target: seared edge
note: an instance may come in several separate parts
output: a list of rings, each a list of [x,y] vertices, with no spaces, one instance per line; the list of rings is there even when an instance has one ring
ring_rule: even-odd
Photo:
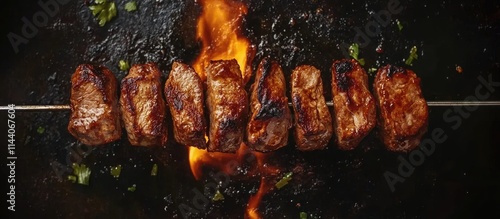
[[[368,76],[364,70],[355,59],[344,59],[333,62],[331,70],[332,72],[332,85],[333,107],[333,112],[334,116],[333,123],[336,135],[336,142],[341,150],[353,150],[361,141],[376,125],[376,110],[375,101],[368,87]]]
[[[257,151],[266,152],[276,150],[288,144],[288,133],[292,125],[290,108],[288,106],[288,99],[286,96],[286,84],[283,71],[278,63],[265,57],[260,63],[257,70],[255,80],[251,87],[250,108],[250,112],[251,116],[247,125],[247,143],[249,147]]]
[[[378,125],[381,139],[389,151],[407,152],[416,148],[419,144],[422,137],[427,130],[428,118],[428,106],[422,94],[420,86],[420,79],[413,71],[399,67],[388,65],[378,70],[374,83],[374,94],[379,111],[378,116]]]
[[[333,134],[332,119],[323,94],[323,85],[319,70],[312,66],[304,65],[295,68],[292,73],[292,82],[291,91],[295,122],[295,130],[294,135],[298,150],[313,150],[324,149],[327,145]]]
[[[162,96],[161,79],[160,71],[156,64],[152,63],[138,64],[131,67],[128,74],[121,82],[121,91],[120,102],[122,117],[128,136],[130,143],[135,146],[158,146],[165,145],[167,140],[167,129],[165,117],[166,115],[166,106]]]
[[[172,69],[166,82],[164,91],[165,95],[173,121],[173,131],[176,141],[181,144],[188,146],[195,146],[202,149],[206,148],[206,143],[205,136],[207,127],[204,115],[204,96],[203,83],[199,75],[188,65],[178,62],[173,62]]]
[[[245,90],[241,73],[239,66],[236,60],[223,60],[211,61],[206,69],[207,75],[207,106],[209,113],[210,122],[208,151],[228,152],[233,153],[239,148],[243,140],[244,131],[248,109],[248,98]]]
[[[71,112],[68,127],[68,131],[77,139],[86,145],[100,145],[112,142],[121,138],[121,128],[117,97],[117,81],[114,75],[110,70],[103,66],[96,66],[88,64],[82,64],[77,67],[71,78],[71,85],[70,104]]]

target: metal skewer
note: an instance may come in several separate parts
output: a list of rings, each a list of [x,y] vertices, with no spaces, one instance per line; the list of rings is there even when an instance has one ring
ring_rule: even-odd
[[[0,106],[0,110],[12,110],[10,109],[27,111],[36,110],[69,110],[71,106],[67,105],[15,105],[14,107],[4,106]]]
[[[500,106],[500,101],[427,101],[428,106],[437,107],[456,106]]]
[[[441,107],[462,106],[500,106],[500,101],[427,101],[428,106],[433,107]],[[0,110],[10,110],[10,109],[26,111],[51,110],[70,110],[70,105],[15,105],[13,108],[8,106],[0,106]],[[325,103],[328,106],[333,106],[333,102],[329,101]],[[290,102],[289,105],[293,105]]]

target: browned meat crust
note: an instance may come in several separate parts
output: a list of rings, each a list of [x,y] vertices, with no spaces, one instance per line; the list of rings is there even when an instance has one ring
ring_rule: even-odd
[[[225,60],[211,61],[206,69],[207,77],[207,106],[209,113],[210,122],[208,151],[229,152],[234,153],[239,148],[243,138],[248,108],[248,100],[239,66],[236,60]]]
[[[101,66],[95,66],[87,64],[83,64],[78,66],[71,78],[72,85],[71,88],[70,103],[71,111],[70,120],[68,126],[68,131],[77,139],[86,145],[102,145],[120,139],[121,135],[120,115],[119,114],[117,96],[117,81],[112,72],[105,67]]]
[[[161,146],[166,144],[167,138],[167,128],[165,119],[166,113],[166,106],[162,96],[161,79],[160,71],[155,63],[146,63],[148,64],[135,65],[130,68],[129,73],[121,82],[121,93],[120,102],[122,117],[128,136],[129,142],[135,146]]]
[[[295,68],[292,73],[291,91],[293,108],[294,108],[295,128],[294,136],[298,150],[316,150],[325,148],[333,134],[332,119],[323,95],[323,85],[319,70],[312,66],[304,65]]]
[[[250,108],[251,114],[250,119],[247,125],[247,143],[249,147],[257,151],[266,152],[276,150],[286,145],[288,141],[288,132],[292,125],[290,110],[288,104],[288,99],[286,96],[286,83],[282,69],[278,63],[267,58],[264,58],[259,65],[257,71],[254,84],[251,89]]]
[[[172,69],[165,85],[165,96],[172,116],[174,137],[178,143],[188,146],[195,146],[199,148],[206,148],[206,143],[205,136],[207,127],[204,115],[204,96],[203,83],[201,79],[194,69],[187,65],[179,62],[173,62]]]
[[[352,150],[360,143],[363,138],[369,134],[376,124],[376,109],[375,102],[368,86],[368,77],[366,73],[356,60],[344,60],[335,61],[332,66],[332,85],[333,107],[333,112],[334,118],[333,123],[336,135],[336,142],[341,150]]]
[[[428,106],[422,94],[420,86],[420,80],[413,71],[389,65],[379,69],[374,82],[374,94],[379,111],[378,123],[381,139],[389,151],[407,152],[412,150],[418,146],[422,137],[427,130],[428,118]]]

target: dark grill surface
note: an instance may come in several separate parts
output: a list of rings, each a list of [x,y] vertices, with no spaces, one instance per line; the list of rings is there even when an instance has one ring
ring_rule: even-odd
[[[314,152],[298,152],[293,143],[269,156],[269,164],[281,168],[282,173],[269,179],[278,181],[286,172],[293,172],[292,180],[280,190],[275,189],[263,197],[259,210],[265,218],[298,218],[301,211],[313,218],[473,218],[484,211],[499,217],[500,191],[499,157],[500,107],[430,107],[429,132],[423,138],[436,143],[435,150],[403,154],[387,152],[373,131],[354,151],[339,151],[332,142],[327,150]],[[263,57],[270,56],[281,62],[288,82],[292,69],[301,64],[313,65],[322,71],[326,98],[330,99],[330,68],[334,59],[346,58],[341,49],[352,43],[361,32],[365,36],[360,39],[360,58],[366,59],[365,70],[389,64],[411,68],[422,78],[422,89],[426,100],[469,100],[474,97],[500,101],[500,3],[496,1],[400,1],[402,11],[391,15],[391,21],[382,20],[379,31],[374,25],[380,12],[388,9],[388,1],[367,0],[354,2],[317,0],[297,1],[245,1],[248,11],[241,30],[257,48],[254,69]],[[69,111],[20,112],[16,111],[16,213],[8,213],[14,218],[34,217],[57,218],[182,218],[181,210],[187,206],[194,210],[193,218],[242,218],[248,198],[258,191],[260,176],[246,176],[252,169],[250,163],[241,164],[239,171],[220,190],[225,199],[221,201],[210,201],[202,210],[193,202],[204,189],[215,182],[208,172],[218,173],[215,168],[206,167],[203,179],[197,182],[191,174],[186,148],[173,142],[173,133],[170,129],[168,147],[151,149],[130,146],[125,135],[119,142],[92,149],[78,145],[66,129],[69,117]],[[125,1],[116,1],[119,16],[100,28],[84,0],[68,0],[67,4],[59,6],[57,11],[47,17],[47,23],[23,36],[23,25],[42,9],[35,1],[11,1],[2,7],[2,52],[0,88],[0,105],[15,104],[69,104],[70,77],[77,65],[84,63],[102,64],[110,68],[120,81],[127,73],[118,69],[118,63],[122,58],[132,63],[158,62],[164,83],[174,59],[190,63],[197,57],[201,43],[196,40],[196,20],[202,9],[198,2],[173,0],[139,0],[137,12],[124,11]],[[89,186],[74,184],[66,179],[67,173],[58,176],[70,162],[80,162],[90,166],[92,172]],[[1,112],[0,133],[4,147],[2,154],[7,164],[7,112]],[[10,32],[26,38],[16,54],[7,37]],[[411,67],[404,64],[412,46],[418,47],[418,58]],[[117,180],[109,174],[110,168],[119,164],[124,168]],[[389,172],[392,180],[398,180],[392,192],[384,175]],[[153,164],[158,164],[158,176],[149,176]],[[4,164],[3,171],[6,180],[9,168]],[[134,193],[127,190],[133,183],[137,189]],[[463,69],[462,73],[456,72],[457,65]],[[396,19],[403,27],[400,31]]]

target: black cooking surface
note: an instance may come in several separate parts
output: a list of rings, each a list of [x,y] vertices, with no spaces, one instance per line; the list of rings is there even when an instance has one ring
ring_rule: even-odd
[[[303,211],[311,218],[470,218],[485,212],[500,216],[496,208],[500,203],[499,147],[500,141],[500,107],[430,107],[429,130],[423,139],[431,139],[441,131],[446,138],[408,174],[391,190],[384,175],[389,172],[397,176],[401,160],[418,162],[415,154],[399,154],[386,151],[373,131],[354,151],[339,151],[332,143],[327,150],[314,152],[297,152],[293,143],[269,156],[268,165],[278,166],[283,174],[273,177],[278,181],[286,172],[293,172],[292,180],[282,189],[275,189],[263,197],[259,210],[265,218],[298,218]],[[192,205],[198,191],[215,181],[206,174],[201,181],[195,180],[190,171],[186,147],[176,144],[170,137],[168,147],[155,149],[132,147],[123,135],[121,141],[92,149],[79,145],[66,129],[70,111],[16,111],[15,212],[8,211],[11,218],[37,217],[50,218],[182,218],[180,207],[184,204],[196,209],[193,218],[242,218],[249,198],[259,189],[260,177],[244,174],[251,170],[251,164],[243,164],[236,175],[230,177],[230,183],[220,190],[225,199],[221,201],[210,201],[203,210]],[[116,0],[118,16],[102,28],[98,25],[84,0],[68,0],[66,5],[59,4],[59,9],[28,37],[23,36],[23,28],[42,8],[34,1],[3,3],[2,53],[6,54],[2,60],[0,105],[69,104],[70,77],[78,64],[85,63],[101,64],[110,68],[120,81],[127,73],[118,69],[118,60],[125,59],[132,64],[153,61],[158,63],[165,79],[174,60],[182,60],[189,64],[196,58],[201,45],[195,37],[196,20],[201,11],[200,3],[190,1],[160,0],[139,0],[137,12],[128,12],[123,9],[126,1]],[[500,5],[498,1],[400,1],[402,11],[391,16],[391,20],[360,49],[360,57],[366,59],[365,70],[387,64],[395,64],[413,69],[422,79],[422,89],[426,100],[467,100],[471,99],[500,100]],[[288,76],[296,65],[311,64],[321,69],[325,83],[325,97],[330,98],[329,69],[333,60],[343,58],[342,43],[352,44],[357,34],[376,19],[372,15],[388,9],[388,1],[370,1],[356,2],[312,0],[306,1],[253,1],[244,1],[248,8],[242,31],[257,48],[254,66],[266,55],[279,60]],[[88,165],[92,171],[89,187],[69,182],[65,173],[60,178],[53,167],[69,165],[68,158]],[[2,137],[3,180],[8,180],[7,153],[7,112],[2,111],[0,133]],[[9,40],[9,32],[26,39],[16,53]],[[418,47],[418,58],[411,67],[404,64],[412,46]],[[124,168],[117,180],[109,174],[110,168],[119,164]],[[151,167],[158,164],[158,176],[150,176]],[[136,191],[127,191],[135,183]],[[463,69],[462,74],[457,71],[457,65]],[[4,195],[11,190],[4,186]],[[216,169],[205,167],[207,173]],[[380,45],[383,53],[376,51]],[[401,31],[396,20],[402,25]]]

